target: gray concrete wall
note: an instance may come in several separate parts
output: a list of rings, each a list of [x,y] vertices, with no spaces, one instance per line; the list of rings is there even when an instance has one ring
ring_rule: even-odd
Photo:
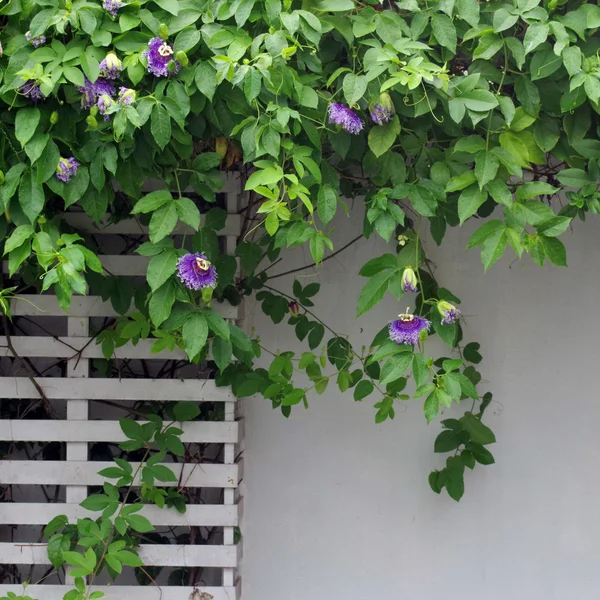
[[[439,497],[428,488],[428,471],[443,464],[443,457],[433,454],[433,441],[440,430],[439,421],[426,425],[420,399],[399,407],[396,419],[376,426],[371,399],[355,404],[351,393],[341,394],[331,386],[323,396],[312,396],[310,410],[296,409],[288,421],[266,401],[256,398],[245,401],[245,494],[243,580],[244,600],[363,600],[386,599],[585,600],[596,598],[600,575],[597,461],[600,414],[597,371],[600,324],[598,317],[600,240],[597,233],[597,219],[565,233],[570,268],[536,267],[527,257],[522,263],[506,257],[484,276],[477,250],[464,251],[472,226],[452,230],[441,250],[429,243],[426,249],[435,261],[438,279],[463,299],[465,339],[481,342],[484,360],[479,367],[495,396],[485,418],[496,434],[498,443],[490,447],[498,464],[466,473],[466,495],[458,505],[444,493]],[[375,237],[358,243],[317,270],[308,271],[302,281],[318,280],[324,285],[314,310],[336,330],[348,335],[353,344],[370,343],[373,333],[402,310],[391,296],[364,317],[355,320],[356,300],[364,280],[356,274],[363,263],[383,250],[383,244]],[[295,340],[291,326],[273,326],[256,305],[247,307],[248,327],[256,327],[266,348],[307,349]],[[336,248],[360,232],[360,219],[336,218]],[[299,250],[272,270],[281,271],[312,262],[308,253]],[[274,279],[274,286],[290,293],[293,278]]]

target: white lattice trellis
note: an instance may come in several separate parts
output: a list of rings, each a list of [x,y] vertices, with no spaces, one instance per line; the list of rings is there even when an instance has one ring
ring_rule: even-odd
[[[89,420],[91,402],[97,400],[123,401],[179,401],[224,403],[224,421],[190,422],[182,426],[184,443],[223,444],[220,463],[169,464],[187,487],[222,489],[220,503],[188,505],[184,515],[173,509],[146,506],[142,512],[155,526],[172,528],[213,527],[223,528],[222,543],[197,545],[140,545],[140,555],[147,566],[216,568],[222,572],[221,585],[208,587],[172,586],[100,585],[94,588],[105,592],[107,600],[235,600],[240,598],[239,582],[235,579],[239,548],[234,544],[234,529],[238,524],[237,488],[241,465],[236,463],[236,445],[239,441],[239,424],[236,420],[235,399],[228,388],[218,388],[211,379],[147,379],[89,378],[91,359],[102,358],[101,348],[90,337],[90,318],[118,316],[110,304],[97,297],[75,297],[66,316],[53,296],[23,296],[11,304],[13,316],[48,317],[66,320],[66,336],[11,336],[12,347],[23,358],[64,358],[67,362],[66,377],[41,377],[36,379],[49,401],[66,401],[65,420],[0,420],[0,440],[16,442],[60,442],[66,444],[66,460],[0,460],[0,486],[64,486],[64,501],[55,503],[9,502],[0,504],[0,526],[31,527],[46,525],[55,515],[66,514],[72,522],[81,517],[97,518],[98,514],[87,511],[78,505],[88,495],[88,486],[102,485],[104,479],[96,473],[110,464],[89,460],[89,445],[98,442],[118,443],[125,439],[116,418]],[[44,543],[0,542],[0,565],[50,565]],[[240,226],[237,210],[240,192],[239,179],[230,177],[225,192],[225,205],[229,214],[223,234],[225,251],[233,255]],[[69,214],[66,219],[75,228],[97,234],[143,235],[146,230],[133,220],[99,226],[90,222],[84,214]],[[111,274],[123,276],[144,276],[148,262],[148,257],[101,255],[102,263]],[[0,377],[0,399],[40,399],[39,391],[28,376]],[[135,346],[129,344],[115,350],[115,359],[186,359],[183,351],[150,354],[151,341],[142,340]],[[60,600],[69,588],[52,582],[28,585],[28,594],[40,600]],[[214,306],[226,319],[239,319],[238,307]],[[0,595],[10,591],[20,593],[21,585],[0,584]],[[5,338],[0,337],[0,356],[12,357]],[[175,234],[189,233],[182,224]]]

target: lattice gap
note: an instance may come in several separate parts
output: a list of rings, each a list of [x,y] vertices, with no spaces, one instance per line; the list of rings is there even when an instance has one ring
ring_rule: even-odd
[[[5,337],[0,337],[0,458],[0,571],[0,596],[9,591],[21,592],[23,581],[32,582],[27,593],[38,600],[61,600],[66,591],[65,574],[52,574],[45,546],[40,544],[42,528],[57,514],[67,514],[73,523],[78,518],[99,516],[78,506],[87,495],[99,491],[104,479],[96,473],[122,452],[117,445],[125,439],[117,420],[129,413],[142,421],[147,403],[162,404],[173,401],[199,402],[202,419],[184,424],[185,463],[170,463],[189,499],[186,512],[146,505],[142,512],[157,528],[146,536],[139,550],[149,573],[160,587],[153,585],[143,573],[126,568],[114,584],[99,576],[98,585],[109,600],[238,600],[241,590],[236,574],[239,556],[236,531],[240,519],[237,489],[242,473],[238,454],[242,423],[236,419],[236,403],[228,388],[217,388],[207,365],[190,365],[181,351],[150,354],[151,340],[117,348],[110,364],[103,357],[101,347],[91,340],[95,332],[120,315],[110,303],[97,296],[75,297],[66,317],[53,295],[23,295],[12,303],[13,323],[10,342],[22,360],[15,360]],[[133,250],[147,238],[147,228],[132,219],[97,226],[82,213],[70,213],[66,219],[75,229],[95,237],[105,269],[113,275],[131,279],[144,277],[149,258],[133,254]],[[229,214],[219,242],[223,251],[233,255],[240,228],[238,211],[240,192],[239,178],[231,176],[219,201]],[[240,319],[239,308],[224,304],[217,308],[226,319]],[[29,376],[32,371],[45,395],[43,400]],[[191,234],[183,226],[176,235]]]

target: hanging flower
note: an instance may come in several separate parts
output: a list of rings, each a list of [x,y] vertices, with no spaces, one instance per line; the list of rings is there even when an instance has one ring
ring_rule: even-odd
[[[298,317],[299,315],[300,306],[298,302],[295,300],[288,302],[288,308],[290,315],[294,317]]]
[[[3,48],[1,42],[0,43],[0,57],[2,57],[3,53]]]
[[[20,89],[20,93],[21,93],[35,103],[45,97],[41,91],[40,86],[36,84],[35,80],[28,80]]]
[[[418,343],[421,331],[425,330],[429,330],[430,322],[426,319],[409,313],[407,307],[407,312],[399,315],[398,319],[391,322],[389,326],[389,336],[391,340],[399,344],[410,344],[414,345]]]
[[[418,292],[418,281],[415,273],[413,269],[407,266],[404,271],[402,277],[402,288],[404,292],[411,292],[415,293]]]
[[[178,277],[188,289],[199,290],[207,288],[214,288],[217,284],[217,272],[215,268],[203,253],[189,253],[180,258],[177,263]]]
[[[46,43],[47,38],[44,35],[38,36],[34,38],[31,37],[31,33],[28,31],[25,35],[27,41],[29,42],[36,48]]]
[[[56,171],[56,178],[61,181],[68,183],[73,176],[75,176],[80,165],[73,156],[68,159],[61,157],[57,166]]]
[[[117,15],[119,9],[123,6],[123,2],[120,0],[104,0],[103,7],[107,12],[113,16]]]
[[[98,109],[101,115],[103,115],[105,121],[109,120],[111,112],[108,112],[112,107],[116,105],[116,103],[110,96],[106,94],[102,94],[99,98],[97,102]]]
[[[82,99],[82,106],[87,109],[95,105],[99,97],[104,94],[112,97],[116,92],[116,88],[111,82],[103,78],[99,78],[93,83],[86,78],[84,87],[79,87],[78,90],[83,94]]]
[[[109,52],[106,56],[100,63],[99,66],[100,75],[105,78],[110,79],[115,79],[119,77],[123,67],[122,61],[112,52]]]
[[[146,57],[148,62],[147,71],[158,77],[166,77],[170,75],[174,75],[178,73],[181,67],[180,63],[172,59],[174,52],[172,46],[167,43],[159,37],[155,37],[150,40],[148,44],[148,49],[143,51],[142,55]],[[173,65],[169,68],[170,63]]]
[[[340,125],[348,132],[352,134],[357,134],[363,129],[363,123],[356,113],[353,112],[350,108],[338,103],[332,103],[329,107],[329,123]]]
[[[124,106],[128,106],[135,102],[136,98],[136,94],[135,90],[123,87],[121,87],[118,96],[117,101]]]
[[[461,314],[458,308],[451,304],[445,301],[439,301],[437,304],[438,311],[442,317],[441,324],[452,324],[459,318]]]
[[[383,125],[391,120],[395,113],[395,109],[391,99],[388,93],[384,92],[379,97],[378,102],[373,104],[370,108],[370,115],[372,120],[378,125]]]

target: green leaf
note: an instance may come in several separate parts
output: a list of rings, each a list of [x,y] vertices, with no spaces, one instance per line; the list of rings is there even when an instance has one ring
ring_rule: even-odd
[[[359,274],[364,277],[370,277],[386,269],[395,269],[397,266],[397,257],[391,254],[385,254],[370,260],[361,268]]]
[[[400,126],[400,122],[396,114],[387,124],[373,127],[370,131],[368,137],[368,143],[370,149],[376,157],[379,157],[386,153],[393,145],[401,129]]]
[[[487,192],[479,189],[477,185],[473,185],[463,190],[458,200],[458,213],[461,225],[467,219],[476,213],[479,208],[487,199]]]
[[[580,188],[593,182],[592,178],[582,169],[574,168],[568,168],[558,172],[556,177],[561,184],[569,187]]]
[[[374,389],[372,382],[368,380],[361,380],[357,385],[354,391],[354,401],[361,401],[372,393]]]
[[[568,227],[572,220],[570,217],[558,216],[545,221],[537,227],[537,232],[547,237],[554,237],[563,233]]]
[[[465,21],[471,25],[471,27],[475,27],[479,24],[480,16],[480,8],[477,0],[457,0],[456,6],[457,6],[458,17]]]
[[[424,405],[424,416],[429,424],[438,414],[439,408],[439,400],[435,390],[426,398]]]
[[[365,313],[382,300],[388,287],[389,281],[393,273],[383,271],[370,278],[361,291],[358,302],[357,317]]]
[[[381,371],[380,380],[381,385],[386,385],[402,377],[410,365],[412,360],[412,353],[406,352],[401,354],[393,356],[389,359],[386,362],[383,366]]]
[[[472,442],[482,445],[486,445],[497,442],[494,433],[475,416],[471,412],[467,412],[460,420],[465,430],[470,434]]]
[[[219,337],[215,337],[212,342],[212,353],[213,359],[221,372],[231,363],[232,355],[232,346],[231,342]]]
[[[152,293],[148,305],[149,315],[151,320],[155,327],[159,327],[169,316],[176,298],[176,293],[177,287],[172,281],[168,281],[161,286]]]
[[[415,383],[416,388],[419,388],[427,382],[429,378],[429,370],[426,363],[425,357],[420,353],[414,353],[412,361],[412,373]]]
[[[487,188],[489,194],[493,199],[496,203],[501,204],[505,206],[510,206],[512,203],[512,194],[505,182],[499,179],[494,179],[488,183]]]
[[[190,402],[179,402],[175,404],[173,411],[175,421],[181,422],[192,421],[200,414],[200,410],[197,404]]]
[[[347,103],[351,106],[357,103],[363,96],[367,88],[368,81],[366,76],[359,76],[349,73],[344,77],[343,84],[343,92]]]
[[[431,20],[432,31],[439,44],[449,50],[456,55],[457,36],[455,27],[450,18],[446,15],[438,13],[434,13]]]
[[[326,225],[334,218],[337,208],[338,196],[336,191],[330,185],[326,185],[319,188],[317,200],[317,210],[320,218],[324,225]]]
[[[71,541],[68,536],[61,534],[56,534],[49,538],[47,549],[47,555],[53,567],[58,570],[61,568],[65,561],[63,555],[63,553],[70,550],[71,545]]]
[[[485,149],[486,146],[485,141],[480,135],[470,135],[458,139],[454,147],[454,152],[465,152],[475,154]],[[462,176],[473,173],[471,171],[465,171]],[[456,190],[446,190],[449,191],[458,191]],[[475,181],[474,177],[471,182]],[[456,189],[462,189],[461,187]]]
[[[214,332],[218,336],[226,340],[230,340],[230,331],[229,326],[222,316],[213,309],[206,309],[203,313],[207,320],[210,330]]]
[[[477,154],[475,165],[475,172],[479,185],[480,191],[489,182],[495,178],[499,167],[499,160],[493,153],[486,151],[482,151]]]
[[[409,199],[415,210],[420,214],[424,216],[435,216],[437,205],[437,201],[432,192],[428,189],[419,185],[411,185],[409,192]]]
[[[538,24],[531,24],[527,29],[523,40],[523,44],[526,54],[530,52],[546,41],[549,33],[549,26],[545,23],[540,23]]]
[[[36,183],[36,174],[33,170],[23,176],[20,183],[18,195],[19,199],[19,204],[23,212],[28,219],[33,224],[44,208],[45,199],[44,192],[41,186]]]
[[[477,181],[477,176],[473,170],[468,170],[461,173],[461,174],[451,178],[446,185],[445,191],[449,193],[459,191],[464,189],[468,187]],[[474,148],[474,145],[470,145],[469,147]]]
[[[354,10],[355,6],[353,0],[319,0],[316,6],[319,11],[328,12],[349,12]]]
[[[516,199],[519,201],[530,199],[542,195],[553,195],[560,190],[547,183],[537,181],[539,182],[532,182],[526,183],[518,187],[516,191]]]
[[[182,336],[185,350],[190,360],[197,356],[206,343],[209,331],[209,325],[204,315],[197,312],[191,315],[184,324],[182,330]]]
[[[131,214],[146,213],[154,212],[155,211],[168,202],[172,202],[173,198],[168,190],[157,190],[146,195],[138,201],[132,209]]]
[[[503,48],[503,40],[500,36],[490,33],[489,33],[482,36],[478,44],[473,53],[473,58],[481,60],[490,60]]]
[[[506,247],[507,241],[505,228],[501,229],[498,229],[492,233],[484,240],[481,255],[482,262],[485,270],[486,271],[501,257]]]
[[[175,200],[175,204],[178,216],[181,221],[197,231],[200,226],[200,211],[194,202],[188,198],[183,197]]]
[[[169,113],[160,104],[156,104],[152,109],[151,118],[151,133],[158,146],[162,149],[164,149],[171,139],[171,123]]]
[[[154,212],[150,221],[149,229],[150,241],[154,243],[158,242],[171,233],[176,226],[178,218],[177,209],[175,203],[169,203]]]
[[[539,239],[547,256],[552,263],[558,266],[567,266],[566,255],[566,250],[564,244],[559,239],[552,237],[545,237],[541,236]]]
[[[15,136],[20,143],[22,147],[33,137],[40,120],[41,114],[38,108],[22,108],[17,111],[15,119]]]
[[[461,95],[460,98],[467,108],[470,110],[481,112],[486,112],[498,106],[498,101],[495,95],[488,91],[476,89]]]
[[[443,453],[450,452],[457,449],[463,442],[462,439],[461,432],[458,432],[450,430],[443,430],[437,437],[434,443],[434,452],[439,453]]]
[[[4,254],[6,254],[10,252],[16,248],[21,246],[23,243],[34,235],[34,228],[30,225],[20,225],[13,231],[11,235],[5,243]]]
[[[212,101],[217,87],[216,70],[209,61],[202,61],[198,63],[195,72],[195,83],[199,91],[211,101]]]
[[[145,517],[139,515],[133,514],[135,515],[129,515],[123,518],[134,531],[141,533],[145,533],[154,530],[154,528],[150,521]]]

